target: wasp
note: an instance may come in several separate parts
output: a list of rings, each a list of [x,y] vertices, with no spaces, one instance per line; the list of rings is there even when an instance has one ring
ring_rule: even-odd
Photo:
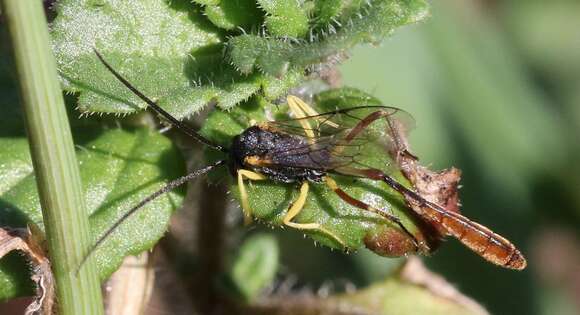
[[[520,270],[526,268],[526,261],[523,255],[511,242],[482,225],[426,199],[416,192],[394,179],[389,171],[382,170],[380,166],[370,166],[358,160],[367,142],[378,143],[388,141],[390,134],[371,132],[375,130],[388,128],[393,120],[404,119],[407,114],[398,108],[383,106],[358,106],[320,113],[296,96],[288,96],[287,100],[292,119],[255,123],[233,138],[228,148],[214,143],[186,124],[178,120],[141,92],[107,63],[100,53],[95,50],[98,59],[123,85],[148,105],[148,107],[184,134],[212,149],[223,153],[227,157],[172,181],[136,205],[119,218],[109,230],[99,237],[89,254],[103,242],[123,221],[149,202],[169,191],[219,167],[227,167],[230,173],[237,181],[242,210],[247,223],[253,217],[245,181],[272,181],[282,183],[293,183],[300,187],[298,197],[291,203],[282,220],[284,225],[304,231],[313,231],[325,234],[346,248],[341,238],[317,223],[298,223],[293,220],[304,208],[311,184],[325,184],[342,200],[355,208],[376,213],[396,224],[418,246],[418,242],[395,215],[355,198],[344,191],[332,177],[345,176],[383,182],[416,206],[408,208],[426,223],[457,239],[467,247],[488,261],[505,268]]]

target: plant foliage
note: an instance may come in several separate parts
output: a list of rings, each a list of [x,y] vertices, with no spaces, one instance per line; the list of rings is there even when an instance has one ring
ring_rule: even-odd
[[[272,104],[318,70],[341,59],[351,47],[361,43],[377,43],[398,27],[420,21],[427,16],[427,3],[423,0],[380,0],[358,1],[199,0],[191,2],[186,0],[59,0],[55,5],[56,17],[50,26],[54,51],[65,91],[78,94],[74,105],[82,114],[107,113],[122,115],[142,110],[146,105],[111,76],[95,56],[95,49],[132,83],[178,119],[188,118],[212,102],[229,111],[216,110],[210,114],[201,131],[208,137],[227,146],[233,136],[249,126],[249,119],[263,121],[271,112],[278,117],[286,116],[286,109]],[[103,234],[127,210],[168,181],[184,174],[183,164],[177,151],[168,138],[148,128],[138,127],[103,128],[73,120],[79,161],[93,238]],[[0,225],[19,227],[34,224],[43,229],[40,209],[27,143],[20,124],[13,87],[0,94],[0,106],[5,114],[0,117],[0,144],[5,148],[0,154]],[[181,204],[180,192],[174,192],[155,200],[125,222],[94,254],[101,279],[105,279],[118,267],[124,257],[151,248],[166,230],[170,213]],[[364,212],[346,205],[324,186],[314,185],[306,207],[296,220],[300,222],[318,222],[341,237],[351,250],[360,248],[369,234],[378,234],[398,228],[378,215]],[[280,226],[282,215],[296,195],[295,186],[266,182],[250,185],[251,201],[257,219],[270,225]],[[356,198],[377,200],[376,206],[388,209],[400,217],[412,231],[416,230],[400,196],[381,183],[345,178],[336,178]],[[318,95],[316,105],[320,111],[333,109],[334,104],[345,107],[376,100],[352,90],[342,90]],[[15,268],[3,259],[0,263],[0,299],[27,294],[23,279],[13,277]],[[240,289],[248,296],[254,296],[273,276],[269,274]],[[371,148],[374,163],[385,164],[391,163],[382,148]],[[316,240],[334,248],[342,248],[326,235],[308,233]],[[2,92],[12,81],[1,74],[0,81]],[[248,273],[240,266],[233,275],[239,278]],[[237,187],[232,182],[231,190],[237,193]]]

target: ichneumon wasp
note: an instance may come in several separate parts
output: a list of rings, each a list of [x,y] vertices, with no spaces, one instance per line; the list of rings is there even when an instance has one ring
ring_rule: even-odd
[[[345,247],[341,238],[317,223],[299,223],[292,221],[302,210],[306,202],[311,184],[324,184],[347,204],[365,211],[373,212],[395,223],[413,242],[417,248],[421,245],[395,215],[351,196],[342,189],[332,177],[343,176],[381,181],[400,194],[412,205],[409,209],[427,224],[436,227],[442,236],[450,235],[491,263],[507,268],[520,270],[526,268],[526,260],[511,242],[481,225],[456,212],[450,211],[439,205],[426,199],[397,181],[379,166],[370,166],[357,160],[365,143],[374,142],[389,146],[391,142],[397,140],[393,130],[393,122],[405,120],[408,115],[400,109],[384,106],[358,106],[320,113],[295,96],[288,96],[287,100],[292,118],[288,119],[256,123],[234,137],[229,147],[216,144],[172,116],[136,88],[106,62],[99,52],[95,50],[98,59],[120,82],[178,130],[208,147],[226,154],[226,158],[201,168],[171,182],[136,205],[119,218],[107,232],[101,235],[83,261],[127,218],[152,200],[196,177],[203,175],[221,166],[226,166],[237,181],[241,204],[246,222],[252,219],[252,212],[245,184],[245,180],[256,181],[268,180],[281,183],[295,183],[300,186],[298,198],[291,203],[282,220],[284,225],[301,230],[316,231],[325,234]],[[379,127],[387,133],[374,133],[377,124],[384,124]]]

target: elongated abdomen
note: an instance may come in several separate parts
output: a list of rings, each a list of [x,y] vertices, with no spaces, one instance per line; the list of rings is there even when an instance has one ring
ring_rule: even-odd
[[[420,206],[424,217],[444,227],[449,234],[457,239],[466,246],[487,260],[493,263],[507,268],[521,270],[525,268],[527,264],[526,260],[521,253],[511,242],[482,225],[472,221],[465,217],[459,214],[451,212],[443,212],[433,209],[433,205]]]

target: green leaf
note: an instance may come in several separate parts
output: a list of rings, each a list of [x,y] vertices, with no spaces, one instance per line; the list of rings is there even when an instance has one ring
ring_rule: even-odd
[[[55,53],[65,88],[70,91],[81,92],[78,107],[82,112],[129,113],[144,107],[143,103],[112,77],[94,55],[93,48],[97,48],[113,66],[138,88],[178,118],[191,116],[213,100],[226,110],[258,93],[270,100],[275,99],[303,80],[304,68],[316,64],[332,61],[354,45],[364,42],[377,42],[399,26],[419,21],[427,15],[427,5],[423,0],[373,1],[368,4],[362,0],[320,7],[308,2],[300,5],[295,1],[262,1],[258,4],[267,12],[265,18],[272,38],[246,34],[238,36],[225,31],[239,28],[252,29],[264,19],[252,1],[198,1],[203,7],[181,0],[168,2],[152,0],[137,1],[93,0],[78,1],[61,0],[55,8],[58,14],[52,26]],[[275,36],[304,36],[308,30],[311,35],[308,42],[291,43]],[[314,12],[313,29],[309,25],[308,16]],[[255,67],[260,69],[261,73],[252,73]],[[223,53],[227,40],[227,54]],[[332,21],[325,24],[320,21]]]
[[[192,0],[192,1],[201,5],[205,5],[207,6],[214,5],[218,5],[220,2],[220,0]]]
[[[345,1],[339,0],[316,0],[314,9],[316,20],[316,24],[322,26],[331,23],[333,19],[338,17],[342,10],[344,5],[346,4]],[[360,2],[362,1],[353,1],[353,3]]]
[[[13,105],[18,103],[16,79],[8,74],[13,72],[10,58],[9,45],[1,45],[0,50],[0,113],[0,135],[4,137],[19,137],[24,135],[24,128],[19,107]],[[24,271],[27,264],[23,256],[13,251],[0,259],[0,300],[19,295],[33,295],[33,284],[28,276],[28,272]],[[28,145],[24,142],[15,140],[10,147],[4,147],[0,156],[9,152],[15,158],[8,160],[0,160],[0,195],[1,197],[6,189],[14,184],[32,170],[28,153]],[[0,42],[9,42],[4,29],[0,26]],[[3,211],[0,210],[0,226],[4,226]],[[3,209],[5,205],[0,197],[0,209]]]
[[[354,106],[379,106],[383,105],[381,101],[375,97],[370,95],[367,93],[355,88],[347,87],[343,87],[343,88],[327,90],[315,95],[315,103],[322,107],[331,109],[335,106],[339,108],[342,108]]]
[[[4,137],[20,137],[24,135],[24,128],[21,113],[18,106],[14,106],[18,101],[16,80],[8,75],[12,71],[7,45],[0,47],[0,113],[0,135]],[[5,206],[1,197],[6,190],[32,171],[28,149],[28,144],[20,138],[15,138],[10,146],[4,147],[0,156],[11,154],[13,159],[0,159],[0,226],[5,226],[4,211]],[[28,265],[22,255],[12,252],[3,257],[0,261],[0,300],[19,295],[26,295],[31,296],[33,292],[33,285],[25,269]],[[8,39],[3,37],[5,31],[0,27],[0,41],[7,42]]]
[[[257,6],[256,1],[252,0],[224,0],[220,1],[196,1],[205,5],[204,12],[208,18],[214,25],[227,30],[233,30],[237,28],[246,29],[250,29],[260,25],[262,18],[261,13]]]
[[[277,0],[257,0],[258,3],[263,10],[267,12],[265,23],[271,34],[275,36],[286,37],[292,37],[297,38],[302,37],[307,34],[309,26],[307,13],[301,5],[301,2],[297,1]]]
[[[387,242],[400,241],[398,254],[392,252],[388,253],[375,249],[377,253],[384,255],[401,255],[407,252],[409,239],[403,234],[398,226],[379,215],[358,209],[346,203],[324,184],[311,183],[308,197],[305,207],[293,221],[300,223],[318,223],[341,239],[350,250],[356,250],[365,244],[365,240],[379,238]],[[250,126],[251,121],[267,121],[266,116],[277,119],[287,116],[285,104],[275,106],[262,99],[254,99],[227,112],[214,110],[208,117],[201,131],[207,137],[229,148],[232,138]],[[283,226],[282,219],[290,205],[298,196],[298,186],[294,184],[285,184],[266,180],[246,183],[249,195],[249,201],[255,218],[262,223],[273,226]],[[392,213],[400,218],[406,228],[412,233],[420,233],[401,196],[381,182],[340,176],[333,177],[347,193],[356,198],[370,203],[375,207]],[[369,95],[353,89],[346,89],[327,92],[319,95],[320,102],[314,108],[321,112],[326,112],[342,107],[360,105],[364,103],[371,104],[372,99]],[[360,162],[369,165],[385,168],[393,162],[384,148],[369,142],[365,147],[365,155]],[[333,248],[344,249],[336,240],[321,232],[300,230],[316,241]],[[237,181],[230,180],[230,190],[239,199]],[[213,151],[208,151],[208,161],[224,157]],[[393,174],[393,176],[402,183],[408,185],[407,180],[399,173]],[[343,101],[350,97],[352,103]],[[221,176],[229,176],[224,172]]]
[[[398,276],[393,276],[383,281],[375,284],[369,287],[352,294],[346,294],[333,297],[325,301],[328,305],[339,304],[347,308],[367,310],[370,314],[401,315],[421,314],[442,315],[484,315],[488,314],[485,310],[475,302],[455,291],[452,296],[449,296],[450,289],[454,290],[449,284],[433,283],[433,287],[428,287],[424,285],[412,283],[403,279]],[[442,281],[442,278],[435,280]],[[438,288],[441,292],[436,292]]]
[[[428,14],[428,4],[422,0],[402,0],[394,1],[376,0],[362,6],[359,10],[348,14],[338,19],[336,25],[328,25],[327,29],[311,35],[308,42],[301,42],[293,43],[275,38],[263,37],[256,35],[243,35],[232,38],[228,43],[228,56],[233,64],[243,73],[251,73],[256,68],[264,73],[276,76],[282,76],[288,69],[297,68],[303,68],[311,65],[333,61],[330,57],[342,54],[347,50],[360,43],[377,43],[400,26],[415,23],[424,19]]]
[[[238,292],[246,301],[250,301],[256,298],[264,288],[270,285],[274,279],[279,266],[279,252],[278,245],[275,238],[271,235],[267,234],[257,234],[250,237],[244,241],[234,262],[229,275],[230,280],[234,285]]]
[[[139,129],[131,131],[112,129],[100,133],[92,140],[78,146],[77,155],[90,218],[91,230],[94,240],[101,235],[124,213],[134,205],[168,181],[183,174],[183,163],[179,153],[169,140],[155,131],[147,129]],[[4,147],[0,154],[0,226],[22,227],[32,222],[43,229],[40,207],[26,138],[0,138],[0,146]],[[180,192],[171,192],[150,203],[128,219],[95,252],[92,259],[96,259],[100,277],[103,281],[118,267],[125,256],[141,252],[152,247],[164,233],[167,227],[170,213],[180,205],[182,198]],[[18,290],[22,285],[13,281],[13,269],[7,268],[3,259],[0,263],[0,283],[4,284],[0,289],[0,300],[26,293]],[[27,265],[21,265],[21,272],[26,274]],[[88,134],[81,131],[77,130],[77,134]]]
[[[299,71],[280,79],[270,76],[257,74],[249,76],[240,75],[223,58],[223,43],[226,33],[209,23],[199,7],[185,1],[131,0],[127,1],[105,0],[82,1],[62,0],[56,4],[57,17],[52,25],[54,51],[65,87],[68,91],[81,92],[78,107],[82,112],[131,113],[145,105],[113,77],[96,58],[92,48],[97,48],[110,63],[142,92],[159,103],[178,119],[194,114],[211,101],[216,101],[223,108],[231,107],[261,90],[267,98],[275,98],[292,86],[297,84],[302,77]]]

